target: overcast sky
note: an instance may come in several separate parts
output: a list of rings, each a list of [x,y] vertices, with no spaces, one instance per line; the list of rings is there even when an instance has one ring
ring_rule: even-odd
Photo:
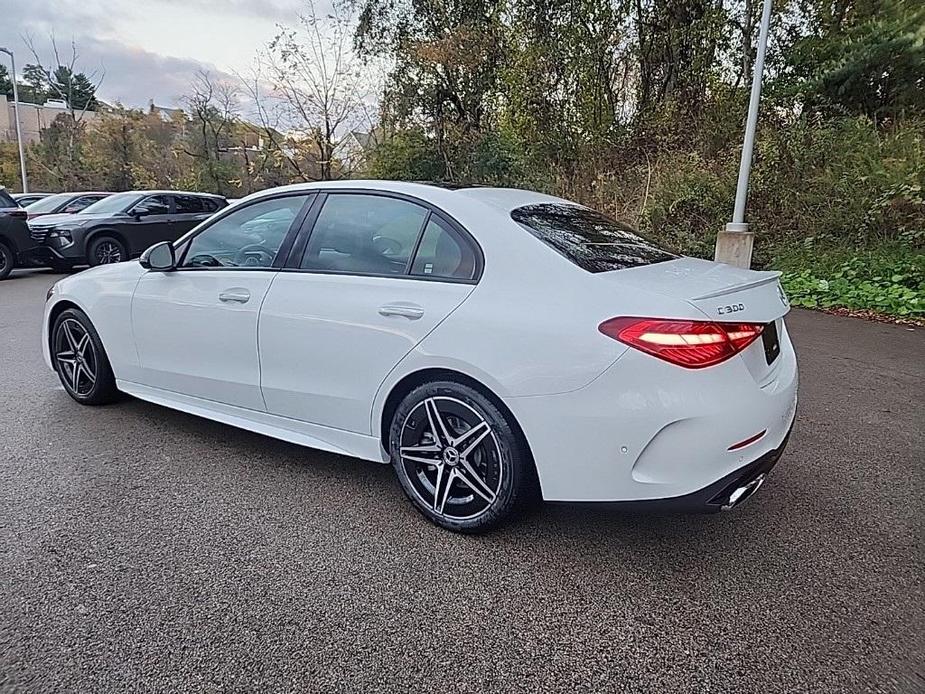
[[[135,107],[147,106],[149,98],[164,106],[176,106],[179,97],[188,92],[189,83],[197,70],[204,69],[217,76],[247,72],[252,65],[254,56],[277,32],[277,24],[294,25],[304,0],[0,0],[0,45],[15,51],[18,71],[26,63],[35,62],[23,37],[31,35],[44,65],[48,67],[53,61],[49,37],[53,33],[68,63],[72,39],[76,43],[79,55],[77,68],[87,73],[105,74],[98,93],[103,100]],[[8,56],[0,53],[0,60],[9,61]]]

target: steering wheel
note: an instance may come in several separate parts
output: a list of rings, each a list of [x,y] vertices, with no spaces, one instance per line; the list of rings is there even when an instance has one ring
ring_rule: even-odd
[[[401,252],[402,248],[401,243],[394,239],[380,235],[374,235],[371,240],[371,244],[375,251],[386,257],[393,256]]]
[[[271,265],[277,252],[259,244],[256,243],[247,245],[238,250],[234,257],[234,265],[240,267],[267,267]]]

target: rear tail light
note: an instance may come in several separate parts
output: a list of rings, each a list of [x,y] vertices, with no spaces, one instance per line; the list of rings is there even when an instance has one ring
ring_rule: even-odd
[[[603,334],[630,346],[674,364],[691,369],[702,368],[721,363],[743,350],[761,335],[764,324],[625,317],[608,319],[599,325],[599,329]]]

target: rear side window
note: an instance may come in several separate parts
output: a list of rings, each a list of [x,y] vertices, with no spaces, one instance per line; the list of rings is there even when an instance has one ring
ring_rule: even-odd
[[[517,208],[511,212],[511,218],[529,232],[576,265],[589,272],[596,273],[629,268],[672,260],[679,256],[657,246],[640,236],[631,228],[590,209],[575,205],[556,203],[543,203]]]
[[[476,268],[476,259],[471,249],[458,234],[432,215],[425,229],[412,265],[411,274],[418,276],[468,280],[472,279]]]
[[[176,212],[178,214],[187,214],[202,213],[204,211],[203,199],[195,196],[177,195],[179,196],[175,196]]]

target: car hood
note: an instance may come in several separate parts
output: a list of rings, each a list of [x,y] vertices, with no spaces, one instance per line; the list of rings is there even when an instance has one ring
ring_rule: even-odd
[[[34,221],[30,220],[30,226],[38,228],[43,228],[52,227],[61,224],[68,224],[73,225],[81,223],[85,224],[97,221],[110,219],[115,215],[109,214],[70,214],[58,213],[56,214],[50,214],[37,217]]]

